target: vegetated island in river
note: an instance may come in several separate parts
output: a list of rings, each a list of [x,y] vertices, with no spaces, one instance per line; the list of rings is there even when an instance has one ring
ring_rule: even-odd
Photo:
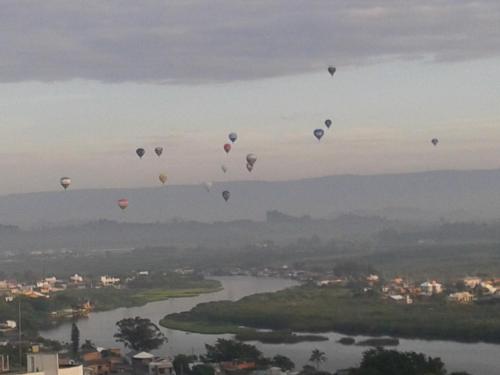
[[[59,318],[53,318],[59,316],[56,312],[70,310],[88,300],[95,311],[109,311],[117,308],[141,306],[148,303],[172,298],[193,297],[202,294],[216,292],[222,290],[222,285],[218,280],[206,279],[195,276],[184,276],[172,274],[164,274],[129,282],[126,286],[118,288],[111,286],[107,287],[78,289],[74,288],[54,293],[48,298],[41,298],[35,299],[27,297],[17,297],[22,306],[24,332],[36,334],[40,329],[45,329],[67,320],[68,316],[63,316]],[[18,303],[8,303],[3,298],[0,302],[0,317],[7,319],[16,319],[18,312]]]
[[[268,329],[284,332],[326,332],[333,331],[351,335],[369,335],[376,336],[385,335],[397,337],[452,340],[466,342],[475,342],[479,341],[500,343],[500,303],[490,304],[470,304],[464,305],[447,302],[444,297],[428,298],[410,305],[395,303],[376,294],[360,293],[345,287],[318,287],[314,285],[304,285],[277,292],[252,295],[235,302],[223,301],[200,304],[188,312],[171,314],[162,319],[160,324],[168,328],[201,333],[212,334],[232,333],[240,334],[241,326],[257,329]]]

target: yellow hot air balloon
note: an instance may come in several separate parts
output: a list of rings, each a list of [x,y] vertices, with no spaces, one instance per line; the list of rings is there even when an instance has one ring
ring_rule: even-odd
[[[162,173],[159,175],[159,179],[162,184],[164,184],[167,182],[167,178],[168,179],[166,174]]]

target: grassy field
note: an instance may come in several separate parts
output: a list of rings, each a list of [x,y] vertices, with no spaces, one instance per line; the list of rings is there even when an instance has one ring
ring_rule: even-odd
[[[381,335],[431,339],[447,339],[461,341],[473,341],[500,342],[500,303],[484,305],[460,305],[448,303],[442,298],[433,298],[410,305],[404,305],[385,300],[379,296],[358,295],[345,288],[319,288],[311,286],[301,286],[274,293],[267,293],[250,296],[236,302],[223,301],[199,305],[189,312],[169,315],[160,323],[167,327],[205,333],[234,333],[234,327],[242,326],[278,330],[291,330],[299,332],[321,332],[334,331],[350,334]]]
[[[234,334],[236,339],[240,341],[257,341],[265,343],[294,343],[308,341],[324,341],[329,340],[325,337],[320,335],[298,335],[289,330],[271,331],[261,331],[254,329],[231,324],[216,324],[206,321],[185,321],[174,319],[165,318],[160,321],[161,325],[167,328],[196,333],[207,334]]]

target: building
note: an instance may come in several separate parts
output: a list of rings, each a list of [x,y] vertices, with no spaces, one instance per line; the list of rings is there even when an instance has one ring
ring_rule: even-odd
[[[473,302],[474,295],[468,292],[456,292],[458,293],[453,293],[449,295],[448,300],[452,302],[460,303],[464,303],[464,304]]]
[[[477,277],[467,277],[463,279],[464,285],[469,288],[472,289],[481,284],[482,280],[481,278]]]
[[[70,362],[67,364],[60,363],[58,353],[29,353],[27,356],[27,375],[83,375],[83,365]]]
[[[10,320],[6,320],[5,322],[1,322],[0,325],[0,331],[5,330],[13,330],[17,328],[17,324],[16,321]]]
[[[74,284],[79,284],[83,283],[83,277],[77,274],[75,274],[69,278],[71,283]]]
[[[366,277],[367,282],[371,283],[375,283],[379,282],[379,276],[374,274],[370,274],[370,275]]]
[[[107,276],[101,276],[100,281],[103,286],[109,286],[116,285],[120,283],[120,278],[113,277]]]
[[[427,281],[419,285],[421,289],[423,294],[430,295],[439,294],[443,292],[443,289],[442,284],[439,283],[434,280],[430,281]]]
[[[170,360],[166,359],[156,359],[149,363],[148,368],[149,366],[149,375],[175,375],[175,371],[173,365],[173,364]]]

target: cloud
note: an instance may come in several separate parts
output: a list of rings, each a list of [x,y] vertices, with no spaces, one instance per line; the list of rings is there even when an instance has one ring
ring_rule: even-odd
[[[49,0],[34,2],[26,0],[7,0],[2,2],[0,17],[0,82],[14,82],[30,80],[56,81],[80,78],[110,82],[218,82],[253,79],[303,73],[323,68],[331,62],[340,67],[389,59],[405,59],[430,58],[436,61],[457,61],[497,56],[500,52],[500,3],[495,0],[425,0],[409,2],[396,0],[375,0],[371,1],[349,0],[340,1],[326,0],[309,1],[299,0],[253,1],[223,0],[141,1],[129,0],[85,1]]]

